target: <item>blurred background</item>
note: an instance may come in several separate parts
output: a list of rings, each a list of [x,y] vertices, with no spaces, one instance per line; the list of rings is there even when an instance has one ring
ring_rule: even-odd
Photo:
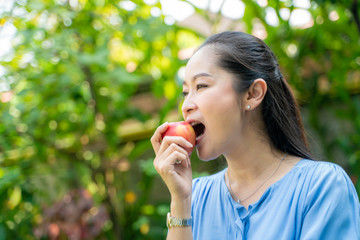
[[[346,170],[359,192],[360,184],[360,2],[356,0],[270,0],[241,1],[237,0],[134,0],[130,1],[112,0],[0,0],[0,239],[164,239],[166,232],[165,220],[169,207],[169,193],[154,169],[152,163],[154,155],[149,139],[157,126],[165,121],[181,121],[181,81],[186,63],[194,50],[209,35],[226,30],[238,30],[252,34],[262,39],[272,48],[279,60],[283,74],[292,87],[300,105],[311,148],[317,159],[338,163]],[[193,152],[192,161],[194,177],[215,173],[225,167],[224,158],[202,164]]]

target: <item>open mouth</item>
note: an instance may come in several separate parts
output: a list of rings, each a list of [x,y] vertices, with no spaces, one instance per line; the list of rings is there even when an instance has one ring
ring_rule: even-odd
[[[200,122],[192,122],[191,124],[194,129],[196,136],[197,141],[199,138],[200,137],[204,134],[205,130],[205,128],[204,124],[203,124]]]

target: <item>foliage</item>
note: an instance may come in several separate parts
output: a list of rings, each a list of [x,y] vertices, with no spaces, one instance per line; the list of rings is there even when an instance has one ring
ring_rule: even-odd
[[[183,63],[177,58],[179,29],[164,24],[162,17],[152,17],[151,8],[160,8],[159,4],[149,6],[139,2],[127,10],[125,5],[116,1],[39,1],[16,2],[13,11],[6,16],[6,24],[11,23],[18,29],[11,61],[3,61],[2,65],[6,67],[8,73],[3,77],[5,81],[11,82],[11,100],[1,105],[1,201],[1,238],[12,239],[33,239],[33,227],[46,221],[42,209],[59,199],[72,189],[86,188],[92,196],[97,207],[105,205],[111,222],[105,224],[101,235],[111,239],[135,239],[148,231],[149,217],[145,214],[156,214],[148,210],[142,213],[142,207],[146,205],[150,189],[140,189],[149,187],[151,182],[145,171],[142,182],[144,186],[129,185],[129,167],[133,159],[128,158],[129,153],[140,155],[144,151],[149,149],[149,143],[140,143],[136,146],[122,143],[120,127],[126,119],[136,119],[143,122],[151,118],[151,114],[140,111],[129,104],[131,97],[145,91],[151,91],[158,97],[165,95],[161,84],[173,80],[177,70]],[[174,107],[174,96],[168,97],[169,110]],[[137,191],[143,191],[141,200],[137,200]],[[18,17],[13,13],[20,10],[25,13]],[[159,215],[166,215],[161,210]],[[146,148],[138,147],[145,144]]]
[[[164,23],[164,16],[156,14],[161,10],[161,4],[157,2],[147,5],[141,1],[89,0],[70,1],[64,0],[47,1],[43,0],[22,1],[18,0],[11,11],[2,13],[0,25],[12,24],[18,29],[12,52],[1,60],[1,65],[7,69],[1,81],[9,84],[11,91],[2,94],[0,136],[0,239],[35,239],[37,235],[47,239],[161,239],[165,234],[164,218],[169,208],[165,189],[152,166],[153,154],[149,140],[149,132],[140,138],[127,140],[124,127],[131,119],[145,124],[155,119],[155,125],[161,123],[179,104],[178,70],[186,63],[178,57],[179,50],[196,47],[204,38],[192,30]],[[358,95],[360,74],[359,68],[360,62],[359,33],[352,4],[318,0],[312,2],[308,10],[314,19],[313,25],[305,27],[293,27],[282,13],[299,9],[289,1],[270,1],[265,9],[254,1],[246,1],[245,14],[241,20],[233,20],[234,25],[241,21],[248,33],[258,33],[260,28],[266,34],[266,41],[279,58],[284,74],[292,86],[302,105],[306,125],[320,143],[318,148],[311,142],[314,151],[327,160],[337,162],[345,168],[360,188],[360,151],[360,99]],[[158,111],[147,111],[131,103],[135,97],[148,92],[162,103]],[[195,176],[216,171],[223,165],[223,161],[208,164],[200,163],[193,154],[193,167],[197,172]],[[72,221],[72,227],[79,229],[86,223],[95,223],[99,218],[98,231],[84,230],[83,236],[70,236],[66,229],[67,224]],[[208,11],[197,8],[196,12],[212,24],[214,32],[220,31],[220,17],[208,18]],[[266,13],[273,10],[276,14],[279,23],[275,26],[267,24]],[[70,205],[79,206],[81,201],[85,201],[85,208],[76,207],[78,212],[65,211]]]

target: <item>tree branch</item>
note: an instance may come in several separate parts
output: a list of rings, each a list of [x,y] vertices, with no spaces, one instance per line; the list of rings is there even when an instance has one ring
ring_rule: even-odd
[[[354,0],[351,8],[351,11],[354,17],[355,22],[359,33],[360,35],[360,21],[358,9],[358,0]]]
[[[94,109],[95,117],[98,112],[99,112],[97,104],[97,98],[95,90],[94,81],[90,68],[87,66],[82,66],[82,71],[84,72],[85,76],[85,81],[88,82],[90,90],[91,98]]]

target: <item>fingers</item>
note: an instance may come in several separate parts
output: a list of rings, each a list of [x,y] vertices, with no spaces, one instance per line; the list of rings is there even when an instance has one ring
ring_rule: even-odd
[[[182,165],[186,167],[192,166],[191,165],[189,154],[194,146],[184,138],[179,136],[167,136],[162,139],[162,136],[169,126],[167,122],[158,127],[151,138],[151,142],[155,153],[157,157],[155,159],[154,164],[158,165],[158,164],[162,165],[164,163],[171,165]]]
[[[170,145],[174,143],[176,144],[188,152],[188,150],[192,148],[194,146],[184,138],[180,136],[165,136],[163,139],[159,149],[158,148],[158,152],[162,152],[166,150]]]
[[[151,139],[151,142],[156,155],[157,155],[158,152],[162,141],[162,134],[167,130],[168,126],[168,122],[165,122],[165,123],[159,126],[154,133]]]
[[[185,167],[190,167],[191,165],[190,158],[186,150],[175,143],[171,143],[165,150],[162,155],[167,156],[168,156],[167,160],[168,164],[175,165],[182,165]]]
[[[190,166],[189,163],[189,158],[187,154],[179,151],[174,151],[170,152],[169,150],[170,154],[169,155],[167,151],[162,154],[167,156],[162,156],[156,157],[154,162],[154,166],[157,171],[165,180],[165,176],[169,175],[170,171],[174,173],[174,170],[180,167],[183,168],[187,168]]]

